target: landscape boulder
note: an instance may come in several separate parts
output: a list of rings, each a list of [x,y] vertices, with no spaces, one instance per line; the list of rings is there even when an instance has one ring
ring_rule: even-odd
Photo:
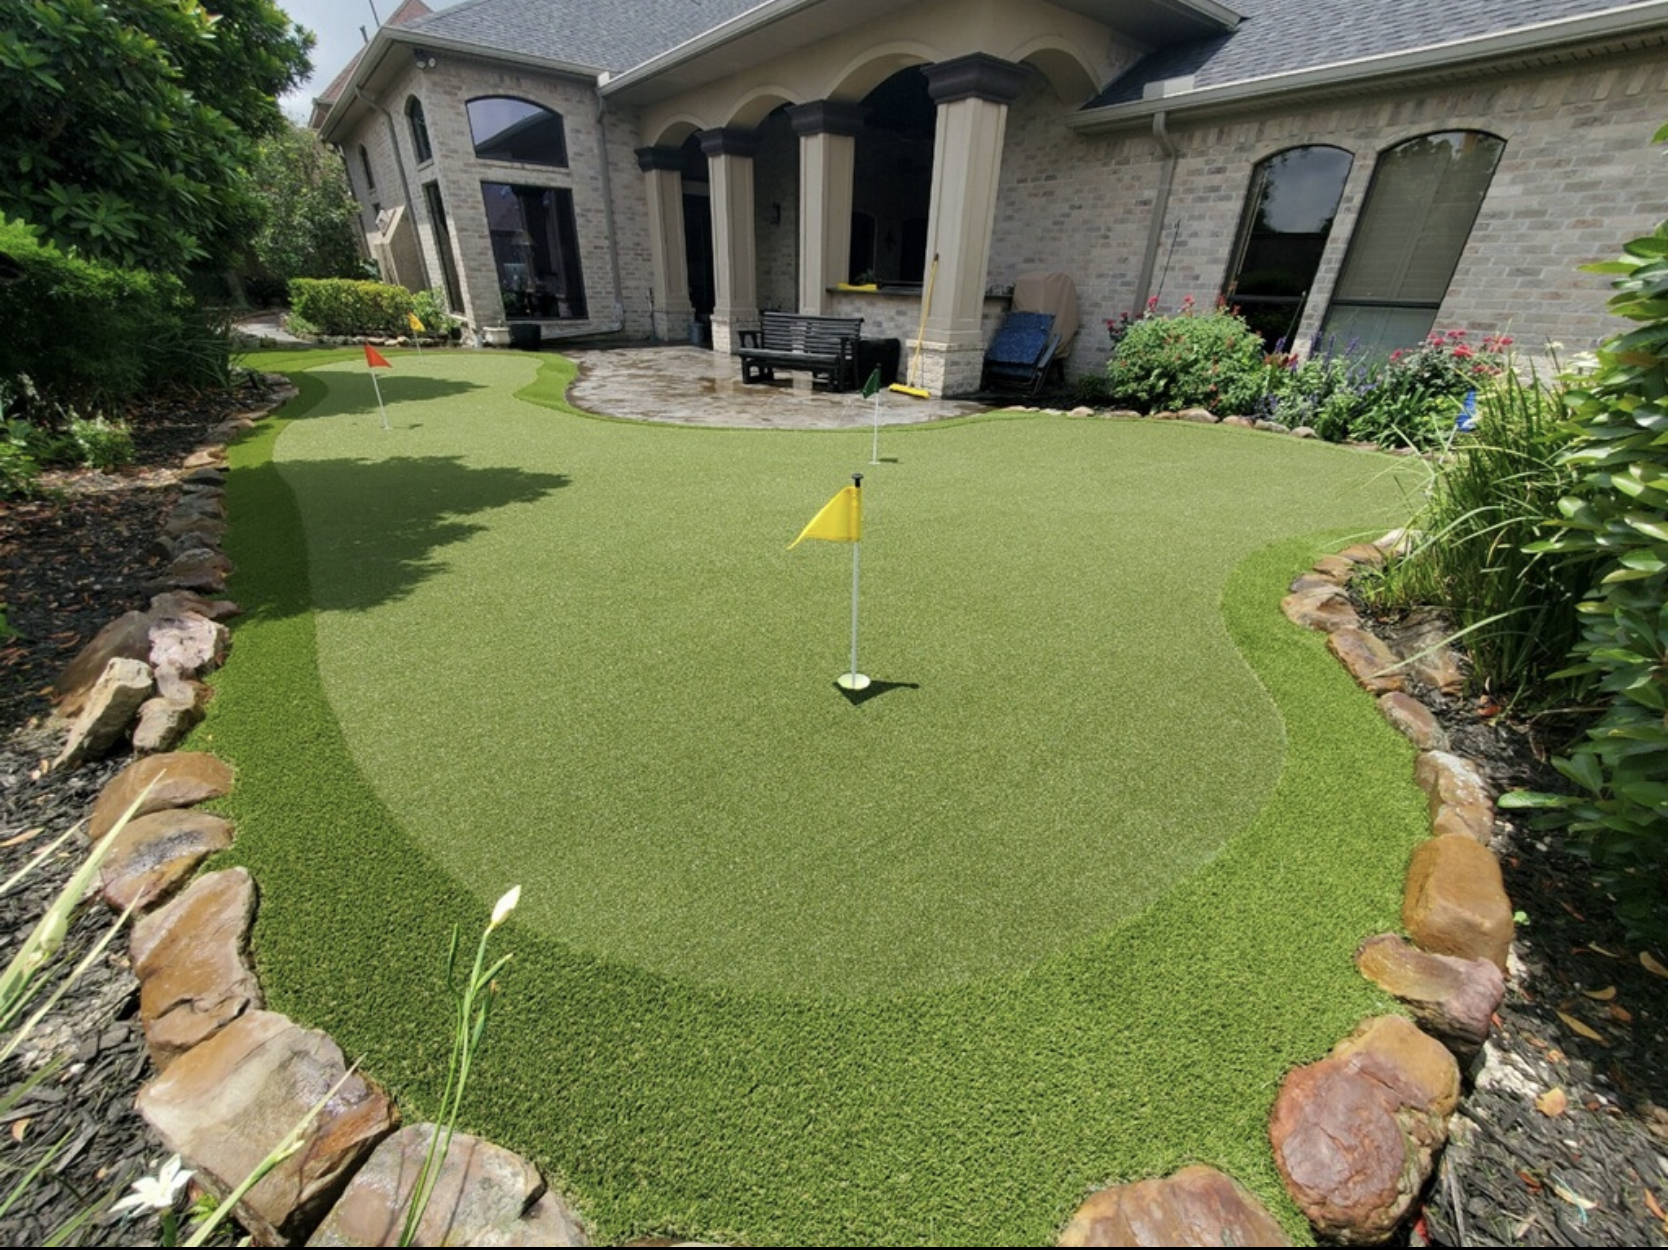
[[[1288,1246],[1292,1243],[1261,1203],[1238,1183],[1214,1168],[1193,1164],[1164,1179],[1110,1187],[1093,1194],[1074,1215],[1057,1244],[1064,1247]]]

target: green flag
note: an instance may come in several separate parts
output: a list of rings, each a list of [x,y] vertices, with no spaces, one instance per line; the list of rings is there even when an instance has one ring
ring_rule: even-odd
[[[864,399],[871,398],[881,389],[881,368],[877,365],[864,384],[861,394]]]

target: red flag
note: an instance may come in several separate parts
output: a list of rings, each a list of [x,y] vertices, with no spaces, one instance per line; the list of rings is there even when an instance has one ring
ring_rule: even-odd
[[[367,365],[371,368],[392,368],[390,362],[368,343],[364,347]]]

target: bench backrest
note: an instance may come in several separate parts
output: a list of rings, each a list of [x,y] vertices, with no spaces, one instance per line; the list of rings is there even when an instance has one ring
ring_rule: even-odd
[[[823,357],[834,357],[840,354],[842,341],[860,340],[863,318],[815,316],[766,311],[761,314],[760,345],[762,349]],[[847,347],[847,355],[854,355],[854,349]]]

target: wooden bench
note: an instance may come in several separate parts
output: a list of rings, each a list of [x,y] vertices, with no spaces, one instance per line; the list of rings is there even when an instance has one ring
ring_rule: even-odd
[[[740,355],[744,383],[775,381],[775,370],[806,371],[825,379],[830,389],[838,391],[855,389],[862,381],[857,377],[859,346],[863,318],[804,315],[767,311],[762,313],[760,328],[740,330]]]

